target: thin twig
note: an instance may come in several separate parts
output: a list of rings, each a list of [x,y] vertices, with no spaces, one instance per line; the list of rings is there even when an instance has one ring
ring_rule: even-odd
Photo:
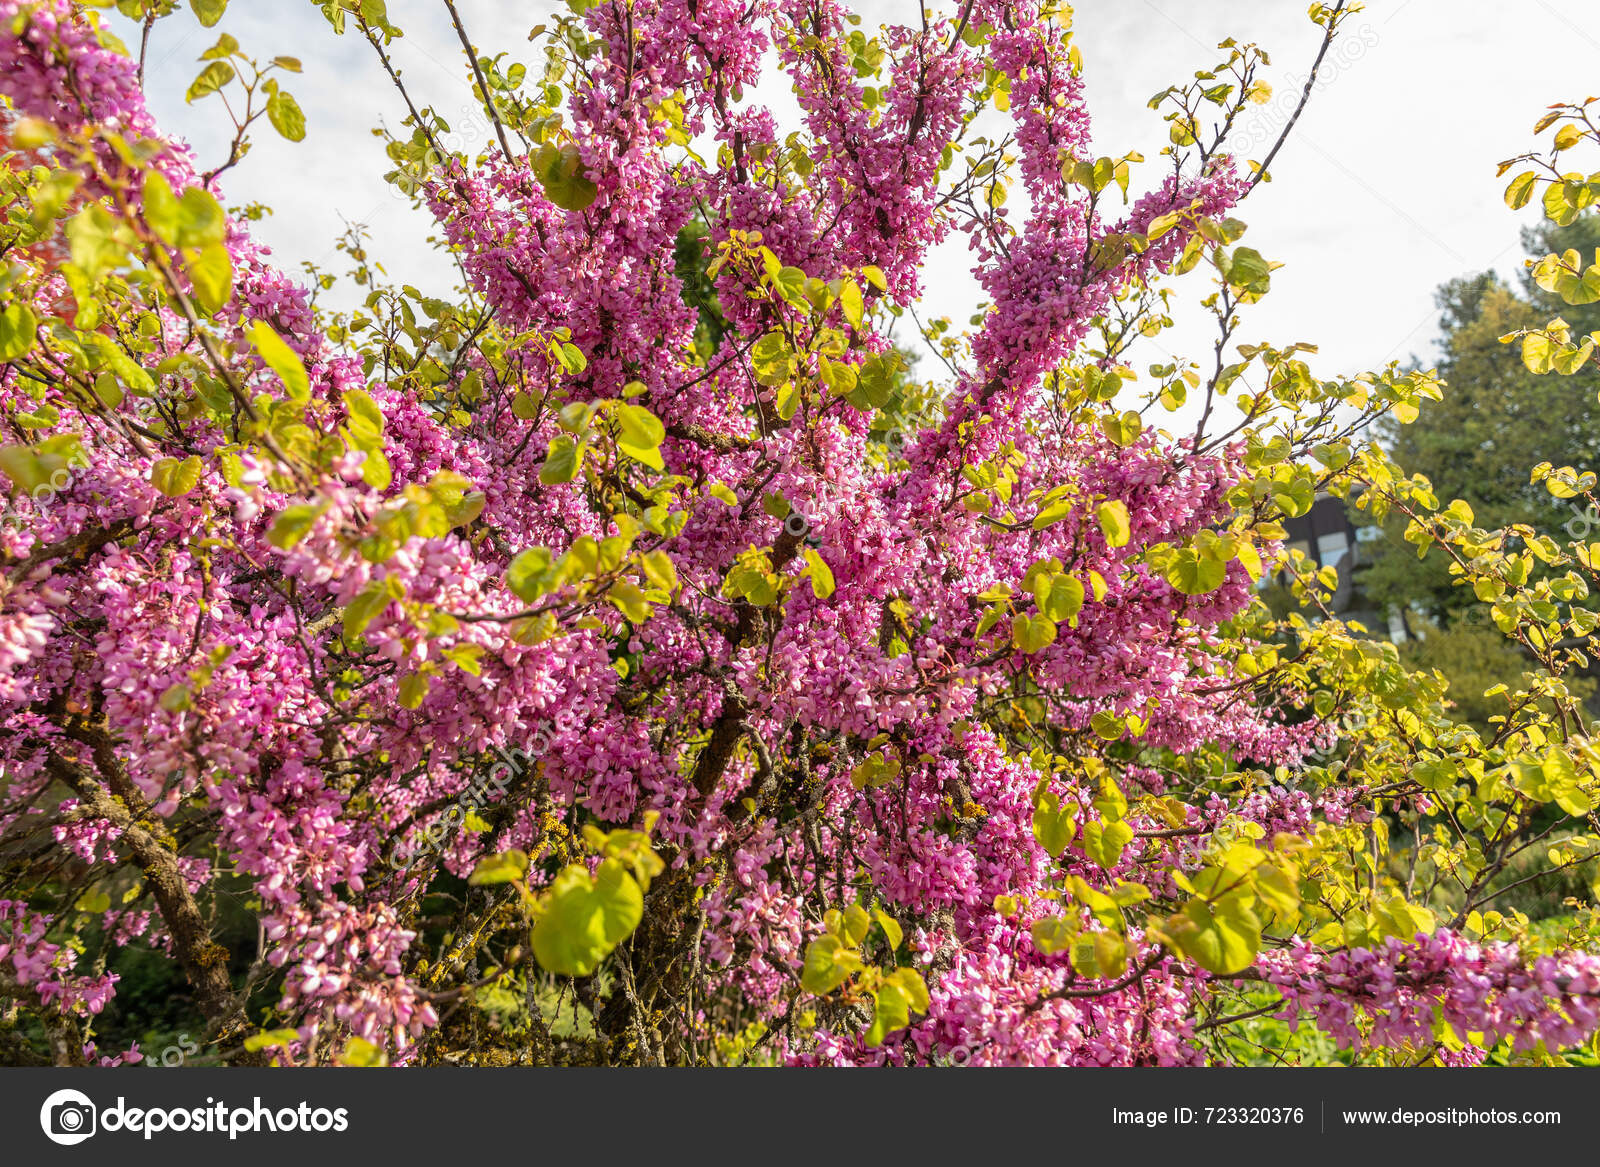
[[[512,160],[513,156],[504,128],[489,92],[486,80],[479,64],[477,55],[464,27],[453,0],[444,0],[458,36],[470,62],[486,109],[493,123],[504,154],[508,161]]]

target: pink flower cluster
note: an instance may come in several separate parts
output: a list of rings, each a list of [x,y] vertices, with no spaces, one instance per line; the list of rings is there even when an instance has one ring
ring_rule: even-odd
[[[1264,955],[1258,964],[1267,981],[1281,992],[1287,1005],[1282,1016],[1297,1026],[1306,1017],[1345,1048],[1362,1045],[1429,1047],[1438,1038],[1440,1024],[1450,1026],[1458,1041],[1470,1034],[1483,1034],[1489,1044],[1508,1039],[1518,1051],[1541,1043],[1553,1050],[1582,1044],[1600,1028],[1600,955],[1573,953],[1526,960],[1512,944],[1476,942],[1446,928],[1408,943],[1392,937],[1376,948],[1356,948],[1325,955],[1301,940],[1289,948]]]
[[[13,900],[0,900],[0,973],[34,994],[40,1003],[61,1013],[98,1015],[114,995],[118,975],[108,973],[93,977],[72,975],[78,959],[76,951],[45,940],[53,920],[29,910],[26,904]]]

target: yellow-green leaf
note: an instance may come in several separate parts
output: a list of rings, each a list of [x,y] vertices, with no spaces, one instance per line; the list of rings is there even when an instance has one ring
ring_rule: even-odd
[[[818,599],[827,599],[835,591],[835,581],[832,571],[818,553],[810,547],[806,547],[803,552],[809,574],[814,595]]]
[[[861,958],[836,935],[826,934],[812,941],[807,948],[801,979],[802,986],[806,991],[819,996],[831,993],[862,968]]]
[[[534,954],[543,967],[560,975],[585,976],[593,972],[610,952],[637,927],[643,915],[643,893],[637,881],[618,858],[603,859],[593,877],[582,864],[570,864],[556,878],[542,904],[531,938]]]
[[[252,343],[263,360],[280,378],[289,397],[297,402],[309,398],[310,386],[308,374],[300,358],[272,327],[258,319],[251,326],[249,333]],[[352,395],[346,394],[347,404]],[[378,421],[381,427],[381,413]]]
[[[196,301],[206,315],[214,315],[222,310],[231,299],[233,276],[231,259],[225,245],[219,242],[187,254],[187,269]]]
[[[172,458],[161,458],[152,465],[151,481],[162,494],[171,497],[179,497],[192,491],[198,483],[201,475],[202,463],[199,457],[191,455],[181,460]]]
[[[1121,547],[1126,545],[1131,537],[1130,517],[1125,503],[1119,500],[1109,500],[1100,504],[1098,511],[1098,521],[1108,547]]]

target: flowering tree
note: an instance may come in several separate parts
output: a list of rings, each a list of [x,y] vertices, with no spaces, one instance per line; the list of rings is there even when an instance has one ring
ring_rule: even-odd
[[[1508,864],[1533,846],[1556,868],[1592,855],[1596,752],[1561,678],[1573,652],[1550,627],[1582,578],[1530,581],[1529,562],[1563,562],[1534,532],[1480,533],[1359,441],[1367,422],[1440,392],[1426,372],[1316,378],[1298,345],[1234,344],[1241,312],[1269,291],[1272,269],[1231,212],[1268,173],[1221,148],[1266,90],[1257,48],[1226,42],[1221,64],[1158,96],[1173,142],[1138,195],[1139,156],[1095,156],[1065,6],[975,0],[871,36],[834,0],[586,0],[546,29],[543,72],[478,52],[448,0],[493,137],[471,158],[393,68],[382,0],[319,2],[335,34],[365,38],[408,110],[390,180],[429,209],[464,281],[449,301],[386,285],[352,242],[368,292],[361,310],[330,315],[269,262],[219,188],[261,119],[297,139],[307,119],[283,84],[299,61],[254,62],[224,33],[189,94],[233,93],[234,148],[212,172],[156,129],[139,92],[141,65],[83,3],[0,0],[0,89],[9,99],[0,352],[10,507],[0,549],[0,994],[14,1002],[7,1058],[120,1061],[92,1040],[129,952],[152,947],[183,971],[208,1056],[244,1063],[1189,1063],[1238,1057],[1230,1035],[1263,1013],[1310,1021],[1365,1059],[1479,1062],[1492,1050],[1549,1058],[1595,1031],[1600,977],[1586,916],[1555,941],[1495,904]],[[1314,611],[1335,581],[1284,550],[1283,519],[1360,485],[1363,506],[1416,508],[1419,543],[1443,542],[1506,630],[1544,653],[1492,741],[1446,717],[1441,686],[1335,620],[1270,619],[1253,586],[1280,571]],[[914,319],[929,248],[964,233],[988,299],[964,334],[939,321],[922,330],[950,375],[920,384],[890,332]],[[1192,271],[1219,332],[1213,362],[1132,369],[1130,349],[1168,325],[1176,278]],[[748,96],[764,68],[782,69],[801,108],[790,131]],[[119,0],[148,40],[174,0]],[[1312,5],[1325,54],[1350,6]],[[226,943],[225,911],[250,918],[248,942]],[[216,24],[227,0],[192,0],[201,23]]]

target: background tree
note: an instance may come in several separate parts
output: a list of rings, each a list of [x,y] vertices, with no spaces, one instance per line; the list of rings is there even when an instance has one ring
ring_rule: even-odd
[[[1488,272],[1451,281],[1438,290],[1442,336],[1437,370],[1450,389],[1440,400],[1424,403],[1415,425],[1385,421],[1380,436],[1399,466],[1427,478],[1439,498],[1467,500],[1482,523],[1492,528],[1523,522],[1543,531],[1596,526],[1593,517],[1528,480],[1529,468],[1543,462],[1600,465],[1600,402],[1594,392],[1575,392],[1572,383],[1552,373],[1537,374],[1526,368],[1517,346],[1503,343],[1502,336],[1542,323],[1559,312],[1579,334],[1600,327],[1600,304],[1567,305],[1525,273],[1515,289]],[[1414,546],[1403,541],[1404,522],[1392,517],[1376,538],[1362,544],[1371,564],[1362,570],[1360,584],[1370,602],[1448,625],[1475,603],[1455,583],[1440,556],[1419,559]],[[1523,249],[1532,260],[1571,249],[1592,256],[1600,245],[1600,217],[1588,212],[1565,225],[1544,222],[1523,232]]]

